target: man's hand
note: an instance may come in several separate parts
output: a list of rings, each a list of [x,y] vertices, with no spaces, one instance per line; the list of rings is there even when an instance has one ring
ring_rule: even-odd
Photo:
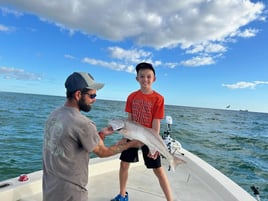
[[[107,135],[110,135],[114,133],[114,131],[112,127],[110,126],[108,127],[106,127],[102,129],[99,133],[100,136],[103,141]]]

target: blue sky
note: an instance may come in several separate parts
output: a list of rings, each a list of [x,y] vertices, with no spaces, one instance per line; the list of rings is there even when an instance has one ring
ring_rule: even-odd
[[[185,106],[225,109],[228,104],[232,110],[245,110],[261,112],[268,112],[268,50],[267,2],[263,1],[236,0],[228,1],[217,0],[181,1],[174,0],[162,1],[132,0],[124,1],[100,0],[96,1],[80,0],[19,0],[0,0],[0,91],[6,91],[65,96],[64,82],[67,76],[75,71],[83,71],[90,72],[97,81],[105,83],[105,87],[98,92],[98,99],[125,100],[129,93],[139,88],[138,84],[135,79],[135,64],[144,61],[150,62],[155,66],[157,79],[152,87],[164,96],[166,104]]]

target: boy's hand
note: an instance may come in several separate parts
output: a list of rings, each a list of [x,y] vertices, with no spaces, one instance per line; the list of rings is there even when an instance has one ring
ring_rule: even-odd
[[[157,151],[153,154],[152,154],[149,152],[148,156],[147,154],[148,157],[153,159],[154,160],[161,154]]]

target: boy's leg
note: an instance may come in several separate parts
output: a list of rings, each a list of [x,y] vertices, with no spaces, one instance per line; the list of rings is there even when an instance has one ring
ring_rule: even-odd
[[[120,156],[120,161],[121,159],[120,166],[119,175],[120,191],[118,195],[113,199],[110,201],[128,201],[128,194],[126,190],[127,183],[128,177],[128,173],[129,167],[131,162],[138,162],[138,148],[130,148],[130,149],[123,151]]]
[[[171,201],[173,200],[172,195],[170,184],[167,177],[164,169],[161,165],[161,159],[159,155],[156,159],[148,158],[149,150],[147,146],[143,146],[142,148],[144,161],[145,161],[145,164],[148,169],[153,169],[154,173],[157,177],[159,181],[160,186],[165,195],[167,201]]]
[[[130,164],[130,163],[122,161],[120,163],[119,177],[120,187],[120,194],[124,197],[126,193],[126,189],[128,177],[128,172]]]
[[[161,185],[162,190],[164,193],[167,201],[173,201],[172,193],[171,189],[170,184],[167,177],[163,167],[159,167],[161,168],[157,168],[153,169],[154,173],[157,177],[159,181],[160,187]]]

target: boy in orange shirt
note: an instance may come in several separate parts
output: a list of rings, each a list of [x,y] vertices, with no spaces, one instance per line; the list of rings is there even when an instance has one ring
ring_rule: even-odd
[[[142,125],[154,129],[159,135],[160,129],[160,120],[164,118],[164,97],[152,89],[152,84],[156,79],[155,75],[155,71],[152,65],[144,62],[137,65],[136,68],[137,75],[136,79],[140,85],[140,89],[130,94],[127,99],[125,110],[128,114],[128,119],[139,123]],[[164,170],[161,164],[160,154],[158,152],[154,155],[151,155],[147,146],[145,144],[141,147],[145,164],[148,169],[153,169],[154,173],[158,179],[161,187],[166,197],[167,201],[172,201],[172,194],[170,185]],[[120,166],[119,176],[120,188],[120,193],[113,199],[110,201],[128,201],[128,194],[126,190],[127,183],[128,177],[128,170],[131,163],[138,161],[138,148],[131,148],[122,152],[120,158],[121,161]]]

